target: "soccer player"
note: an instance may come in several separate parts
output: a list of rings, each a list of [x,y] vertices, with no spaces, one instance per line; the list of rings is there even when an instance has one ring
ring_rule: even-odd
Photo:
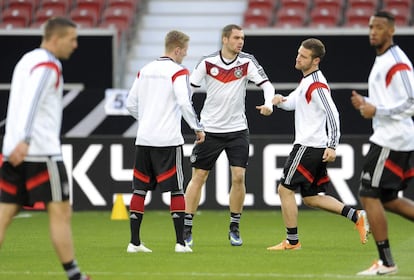
[[[140,230],[144,212],[144,203],[147,192],[153,190],[158,186],[162,192],[171,192],[170,209],[176,235],[175,252],[192,252],[192,249],[185,244],[183,237],[185,202],[184,196],[182,159],[183,155],[182,146],[184,142],[181,130],[181,123],[182,117],[195,132],[196,136],[196,143],[203,143],[205,136],[204,132],[191,103],[191,90],[189,82],[189,71],[181,65],[184,58],[187,54],[189,40],[189,36],[179,31],[172,31],[167,33],[165,40],[165,55],[144,66],[138,73],[127,98],[127,108],[132,116],[138,120],[138,127],[136,140],[135,161],[133,176],[133,193],[130,204],[130,228],[131,238],[127,249],[128,253],[145,252],[151,252],[140,240]]]
[[[200,201],[202,187],[206,181],[211,170],[222,151],[226,152],[230,164],[231,174],[231,184],[229,204],[230,212],[229,238],[232,246],[240,246],[243,242],[240,234],[239,227],[245,195],[245,175],[249,154],[249,135],[245,111],[246,86],[249,80],[262,88],[264,92],[265,104],[255,107],[265,116],[272,114],[273,108],[271,101],[274,94],[274,88],[270,82],[264,70],[259,64],[253,55],[242,52],[245,37],[242,28],[237,25],[231,24],[224,27],[222,31],[222,49],[202,58],[195,68],[190,77],[191,86],[199,88],[204,80],[206,87],[206,98],[201,113],[201,123],[205,126],[206,138],[204,143],[195,145],[190,159],[193,167],[192,177],[187,187],[186,192],[185,239],[187,244],[193,246],[192,232],[193,218]]]
[[[63,86],[62,67],[59,59],[68,59],[77,46],[77,33],[75,23],[65,18],[57,17],[46,21],[41,46],[25,54],[20,60],[15,67],[12,78],[3,148],[4,161],[0,173],[0,246],[4,239],[5,233],[13,218],[23,206],[30,206],[37,202],[41,201],[45,203],[48,210],[50,235],[53,246],[69,280],[81,280],[90,279],[87,275],[82,275],[75,259],[70,223],[72,210],[69,201],[69,189],[68,180],[61,152],[60,134],[62,115],[62,106]]]
[[[295,68],[303,73],[303,78],[297,88],[286,97],[278,94],[273,98],[273,104],[282,109],[295,112],[295,138],[293,148],[285,164],[282,177],[278,189],[280,197],[282,214],[287,234],[286,239],[274,246],[266,248],[270,250],[292,250],[301,248],[298,233],[298,209],[295,199],[295,191],[300,190],[303,201],[307,206],[324,210],[344,216],[356,224],[362,243],[366,243],[369,229],[364,210],[358,211],[351,207],[345,205],[332,196],[323,194],[330,182],[327,172],[327,164],[336,160],[336,148],[339,142],[340,132],[339,114],[331,96],[331,92],[326,79],[319,68],[319,64],[325,55],[325,46],[319,39],[309,38],[301,43],[297,53]]]
[[[414,113],[414,80],[413,65],[407,56],[393,41],[395,26],[394,16],[390,12],[380,11],[372,16],[369,21],[369,37],[370,45],[375,48],[377,55],[368,79],[368,97],[365,97],[353,90],[351,100],[355,109],[359,110],[362,117],[372,119],[373,133],[370,138],[370,149],[365,158],[362,171],[359,193],[361,203],[366,211],[378,252],[379,258],[366,270],[359,272],[358,275],[379,275],[396,273],[398,269],[392,257],[388,235],[387,221],[384,209],[414,221],[414,202],[398,195],[399,191],[405,189],[414,176],[413,152],[414,148],[414,127],[412,117]]]

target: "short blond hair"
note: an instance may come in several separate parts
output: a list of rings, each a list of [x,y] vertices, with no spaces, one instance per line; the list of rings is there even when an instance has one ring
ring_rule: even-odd
[[[177,47],[184,48],[185,46],[189,41],[190,37],[181,31],[173,30],[169,32],[168,32],[165,38],[165,48],[166,52],[170,52],[176,48]]]

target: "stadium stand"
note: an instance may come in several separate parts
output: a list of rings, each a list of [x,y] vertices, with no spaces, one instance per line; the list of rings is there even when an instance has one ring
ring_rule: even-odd
[[[109,21],[113,24],[121,26],[130,26],[132,23],[134,12],[131,10],[127,8],[123,7],[112,6],[105,9],[102,17],[102,21],[105,22]]]
[[[70,17],[79,27],[84,28],[94,27],[97,26],[98,21],[99,17],[97,10],[94,8],[83,8],[77,7],[73,9],[72,9],[70,13]]]
[[[294,7],[289,7],[291,6],[285,7],[283,6],[276,11],[276,16],[275,23],[272,25],[275,27],[284,28],[301,27],[306,25],[307,23],[307,14],[306,8],[298,6]]]
[[[394,8],[404,8],[408,11],[411,11],[412,5],[413,0],[383,0],[384,9],[385,8],[389,9]]]
[[[344,4],[344,0],[314,0],[313,3],[313,10],[317,9],[321,9],[326,8],[330,10],[334,10],[340,15],[338,16],[342,16]]]
[[[338,8],[336,7],[326,6],[328,7],[323,6],[319,6],[313,8],[310,13],[310,17],[309,24],[311,26],[322,28],[327,27],[335,27],[339,25],[342,19],[341,13],[340,13]]]
[[[94,10],[94,14],[96,14],[97,15],[97,19],[99,19],[101,15],[105,5],[105,0],[76,0],[76,6],[79,10],[80,9]]]
[[[108,7],[127,8],[131,10],[136,12],[137,11],[140,4],[140,1],[138,0],[108,0],[107,3],[107,7]]]
[[[366,28],[368,26],[369,20],[374,11],[375,10],[371,7],[361,7],[357,6],[359,7],[351,7],[346,10],[345,17],[345,26],[350,27],[362,27]]]
[[[40,8],[35,12],[34,19],[30,26],[33,27],[38,27],[51,17],[54,16],[61,16],[65,15],[65,14],[64,10],[60,7],[51,7],[47,8]]]
[[[348,7],[354,9],[358,8],[374,10],[377,9],[378,5],[378,0],[348,0]]]
[[[11,9],[16,9],[20,11],[26,10],[29,17],[28,20],[29,24],[30,23],[33,17],[34,11],[37,5],[38,4],[34,1],[36,0],[8,0],[8,8]]]
[[[411,9],[409,9],[402,7],[389,7],[385,9],[391,12],[395,17],[395,19],[396,25],[401,26],[406,26],[410,24],[412,18]]]
[[[281,6],[287,8],[291,8],[303,10],[308,10],[312,2],[313,1],[303,0],[280,0],[280,2]]]
[[[66,14],[67,14],[72,7],[72,2],[69,0],[41,0],[40,4],[40,8],[43,9],[53,9],[54,11],[59,10],[61,10],[61,13]]]
[[[271,9],[265,8],[250,8],[252,9],[247,9],[247,10],[244,15],[244,26],[247,27],[251,28],[264,27],[268,26],[272,23],[273,17],[273,12]]]
[[[275,0],[248,0],[248,9],[256,9],[254,8],[264,9],[268,10],[273,11],[276,5],[276,4]]]
[[[20,8],[14,7],[16,8],[7,8],[3,11],[2,12],[1,16],[2,20],[2,24],[3,22],[7,28],[28,27],[30,20],[31,16],[29,11],[25,8]]]

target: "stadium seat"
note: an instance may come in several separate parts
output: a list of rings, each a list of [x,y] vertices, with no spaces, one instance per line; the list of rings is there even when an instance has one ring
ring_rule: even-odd
[[[337,7],[314,7],[311,11],[310,15],[309,26],[318,27],[334,27],[339,25],[341,20],[341,14],[337,12],[339,11]]]
[[[317,9],[316,8],[320,9],[324,8],[333,9],[339,13],[342,14],[342,12],[344,5],[344,0],[314,0],[314,4],[313,9]]]
[[[102,18],[102,22],[111,21],[114,25],[116,21],[120,25],[126,24],[126,25],[130,26],[133,20],[133,16],[134,12],[129,9],[125,8],[112,7],[108,7],[104,10]]]
[[[410,0],[383,0],[383,5],[385,9],[398,8],[403,8],[407,9],[408,12],[411,11],[412,5],[412,1]]]
[[[105,0],[76,0],[76,6],[78,9],[82,9],[95,10],[95,14],[98,15],[98,19],[99,18],[104,8],[105,2]]]
[[[276,20],[273,26],[276,27],[290,28],[295,27],[301,27],[306,25],[307,17],[307,12],[302,8],[292,8],[280,7],[276,13]]]
[[[9,29],[22,28],[26,28],[26,27],[23,23],[19,22],[1,22],[0,25],[0,29]]]
[[[352,27],[361,27],[368,28],[370,18],[374,12],[375,11],[370,8],[348,8],[345,14],[345,26]]]
[[[7,8],[1,13],[2,22],[6,24],[9,24],[9,26],[17,26],[24,27],[28,26],[30,17],[29,11],[27,9],[13,8]]]
[[[263,27],[270,26],[271,22],[272,22],[273,14],[271,10],[267,9],[257,8],[252,8],[254,9],[249,9],[245,12],[244,17],[244,27],[254,28],[255,27]]]
[[[274,10],[275,6],[275,0],[249,0],[248,3],[248,9],[255,9],[253,8],[266,9],[272,11]]]
[[[40,7],[43,9],[53,9],[54,11],[61,10],[62,13],[66,14],[70,10],[72,6],[72,2],[69,0],[41,0]]]
[[[34,21],[31,25],[33,27],[41,25],[43,23],[50,18],[54,16],[61,16],[65,15],[65,14],[61,7],[55,7],[51,8],[40,8],[35,12]]]
[[[385,8],[385,9],[393,14],[395,18],[395,24],[399,26],[406,26],[410,24],[411,19],[411,15],[410,10],[404,7],[400,6],[395,6],[397,7],[391,7]]]
[[[292,8],[297,9],[306,10],[309,8],[310,4],[313,1],[303,0],[280,0],[281,7],[288,8]]]
[[[87,27],[93,27],[97,25],[98,21],[98,14],[97,14],[95,9],[79,8],[74,8],[70,13],[70,17],[78,26],[82,28]]]
[[[355,9],[357,8],[370,9],[373,11],[377,9],[378,7],[378,0],[347,0],[348,2],[348,9]]]
[[[35,0],[8,0],[8,8],[13,8],[21,10],[27,10],[29,17],[29,21],[30,23],[33,17],[33,13],[36,7],[36,3]]]
[[[126,37],[127,38],[129,39],[129,36],[130,26],[124,22],[116,20],[113,23],[111,19],[109,19],[109,20],[101,22],[99,25],[99,28],[113,28],[117,30],[118,38],[120,40]]]
[[[109,0],[107,1],[107,5],[108,7],[127,8],[133,10],[131,11],[136,11],[138,10],[140,5],[140,1],[138,0]]]

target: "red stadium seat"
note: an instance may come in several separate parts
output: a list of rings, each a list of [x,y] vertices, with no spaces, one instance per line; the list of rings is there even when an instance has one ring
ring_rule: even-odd
[[[19,22],[1,22],[0,25],[0,29],[8,29],[23,28],[27,28],[23,23]]]
[[[72,3],[70,0],[41,0],[41,2],[40,4],[42,9],[52,9],[55,11],[59,9],[62,13],[66,14],[71,9]]]
[[[281,0],[280,3],[281,3],[281,7],[287,8],[302,9],[306,10],[309,8],[310,4],[313,1],[303,0]]]
[[[120,21],[116,20],[113,22],[109,18],[109,20],[101,22],[99,25],[100,28],[113,28],[117,30],[118,39],[120,40],[124,38],[130,39],[129,38],[130,25]]]
[[[15,8],[21,10],[27,10],[29,17],[29,23],[32,19],[34,10],[35,10],[36,6],[36,2],[33,0],[8,0],[8,8]]]
[[[138,0],[108,0],[107,5],[108,7],[127,8],[133,10],[131,11],[136,11],[138,10],[140,5],[140,1]]]
[[[95,9],[79,8],[74,8],[70,13],[70,18],[80,27],[93,27],[97,25],[98,21],[98,14],[97,14]]]
[[[254,9],[249,9],[245,12],[244,17],[244,27],[254,28],[255,27],[263,27],[270,26],[273,16],[273,14],[271,10],[267,9],[257,8],[252,8]]]
[[[133,16],[134,12],[129,9],[126,8],[108,7],[104,10],[103,14],[102,19],[103,22],[107,21],[111,21],[113,23],[118,22],[120,26],[121,25],[126,24],[130,26],[133,20]]]
[[[403,8],[407,9],[408,13],[411,10],[412,6],[412,1],[410,0],[383,0],[383,5],[385,9],[398,8]]]
[[[266,9],[272,11],[275,7],[275,0],[249,0],[248,3],[248,9],[255,9],[253,8]]]
[[[333,9],[337,11],[338,13],[342,13],[342,12],[344,5],[344,1],[342,0],[314,0],[314,5],[313,9],[317,9],[316,8],[320,9],[324,8]]]
[[[3,23],[10,24],[13,26],[18,26],[25,27],[29,25],[30,20],[30,15],[28,10],[26,9],[12,8],[8,8],[3,11],[1,16]]]
[[[397,7],[389,7],[384,9],[394,14],[395,20],[396,25],[401,26],[406,26],[410,24],[411,19],[411,15],[410,10],[401,6]]]
[[[76,0],[76,6],[78,9],[82,9],[95,10],[95,14],[99,16],[99,18],[104,8],[105,3],[104,0]]]
[[[341,20],[341,16],[338,12],[337,7],[314,7],[311,12],[310,15],[309,25],[311,26],[318,27],[333,27],[338,26]]]
[[[370,17],[373,15],[374,11],[370,8],[348,8],[345,15],[345,26],[354,27],[361,27],[368,28],[369,22]]]
[[[56,7],[52,8],[39,8],[36,12],[34,17],[34,21],[32,25],[30,26],[36,26],[37,24],[41,24],[43,23],[50,18],[54,16],[64,16],[65,14],[61,7]]]
[[[307,15],[306,11],[300,8],[291,8],[281,7],[276,13],[276,20],[273,26],[276,27],[290,28],[291,27],[298,27],[305,26],[306,24],[307,19]]]
[[[373,11],[377,9],[378,7],[378,0],[348,0],[348,9],[361,8],[371,9]]]

